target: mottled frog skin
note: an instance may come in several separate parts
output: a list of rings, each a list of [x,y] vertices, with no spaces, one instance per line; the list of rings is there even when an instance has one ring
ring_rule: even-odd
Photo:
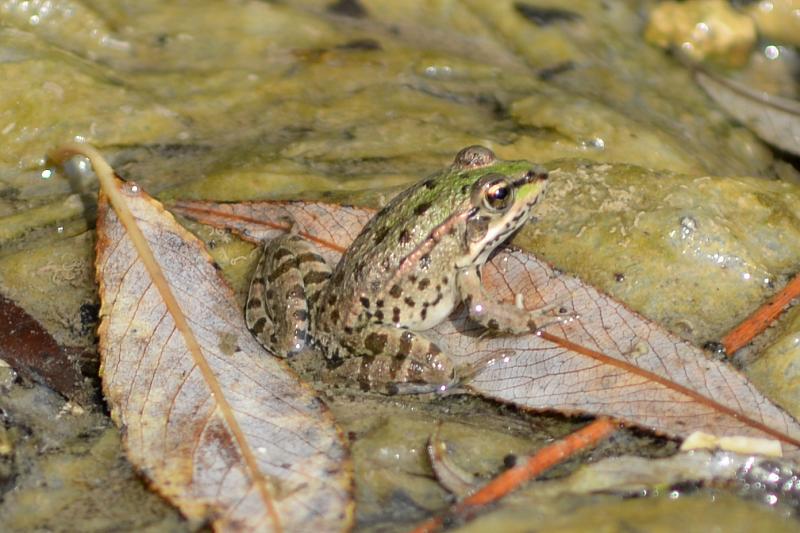
[[[251,284],[246,310],[247,327],[268,350],[280,356],[292,356],[312,342],[325,354],[329,368],[365,389],[391,393],[442,390],[458,383],[466,372],[456,367],[449,356],[421,333],[445,320],[459,303],[464,302],[471,317],[489,330],[517,334],[537,331],[541,311],[525,311],[513,305],[498,303],[485,295],[480,280],[480,269],[492,251],[528,220],[545,187],[547,174],[543,168],[525,161],[501,161],[486,147],[472,146],[461,150],[450,167],[421,181],[398,195],[370,220],[332,270],[315,250],[314,245],[291,232],[267,243]]]

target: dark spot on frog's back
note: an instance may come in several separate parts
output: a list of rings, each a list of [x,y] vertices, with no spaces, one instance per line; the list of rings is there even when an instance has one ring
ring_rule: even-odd
[[[381,226],[383,227],[376,228],[375,232],[373,236],[373,241],[375,245],[380,245],[385,239],[387,235],[390,230],[390,226]]]
[[[431,206],[431,204],[427,202],[423,202],[415,207],[414,212],[415,215],[420,216],[424,214]]]
[[[390,295],[395,298],[399,298],[402,294],[402,289],[398,284],[394,284],[391,288],[389,292]]]
[[[252,297],[247,303],[247,308],[250,309],[255,309],[261,307],[262,304],[260,299],[256,297]]]
[[[403,229],[405,230],[402,230],[398,237],[398,240],[400,244],[407,244],[409,243],[411,238],[410,233],[407,229]]]

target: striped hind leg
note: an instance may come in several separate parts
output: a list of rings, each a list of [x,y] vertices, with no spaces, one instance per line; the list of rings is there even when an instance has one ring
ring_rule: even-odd
[[[317,254],[311,243],[292,233],[283,235],[266,243],[250,285],[245,312],[246,325],[259,342],[269,351],[281,357],[290,357],[303,350],[309,339],[308,331],[309,325],[308,300],[315,296],[330,275],[330,269],[322,257]]]
[[[361,333],[343,337],[334,358],[338,362],[333,371],[336,375],[356,384],[363,390],[369,390],[391,394],[406,394],[436,392],[443,392],[460,383],[459,369],[453,363],[449,355],[420,333],[394,326],[380,325],[373,325]]]

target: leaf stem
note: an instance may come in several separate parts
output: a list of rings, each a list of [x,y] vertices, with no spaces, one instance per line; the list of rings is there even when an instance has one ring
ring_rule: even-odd
[[[768,328],[773,321],[782,313],[792,300],[800,296],[800,275],[797,275],[782,289],[737,326],[724,336],[721,342],[727,355],[732,355],[741,348],[748,344],[758,335]]]

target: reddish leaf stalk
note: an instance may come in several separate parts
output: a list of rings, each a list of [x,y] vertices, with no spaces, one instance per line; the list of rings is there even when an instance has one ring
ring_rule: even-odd
[[[499,475],[476,492],[452,506],[446,513],[431,518],[416,527],[411,533],[433,533],[441,528],[446,519],[459,518],[471,518],[484,506],[498,500],[548,469],[568,459],[581,451],[593,446],[613,433],[617,428],[617,423],[607,418],[599,418],[590,424],[557,442],[547,446],[532,456],[524,463],[513,467]]]
[[[178,207],[177,212],[186,216],[194,217],[195,220],[202,221],[204,215],[229,217],[234,220],[251,224],[256,227],[261,226],[279,230],[288,231],[292,228],[284,223],[274,223],[270,221],[251,218],[239,215],[233,216],[223,212],[210,208],[202,208],[192,205],[191,202],[177,202],[171,207]],[[337,244],[302,231],[297,234],[314,243],[343,254],[347,248]]]
[[[800,275],[797,275],[781,290],[725,336],[721,341],[726,353],[730,356],[749,343],[758,335],[768,328],[773,321],[779,316],[792,300],[800,296]]]

